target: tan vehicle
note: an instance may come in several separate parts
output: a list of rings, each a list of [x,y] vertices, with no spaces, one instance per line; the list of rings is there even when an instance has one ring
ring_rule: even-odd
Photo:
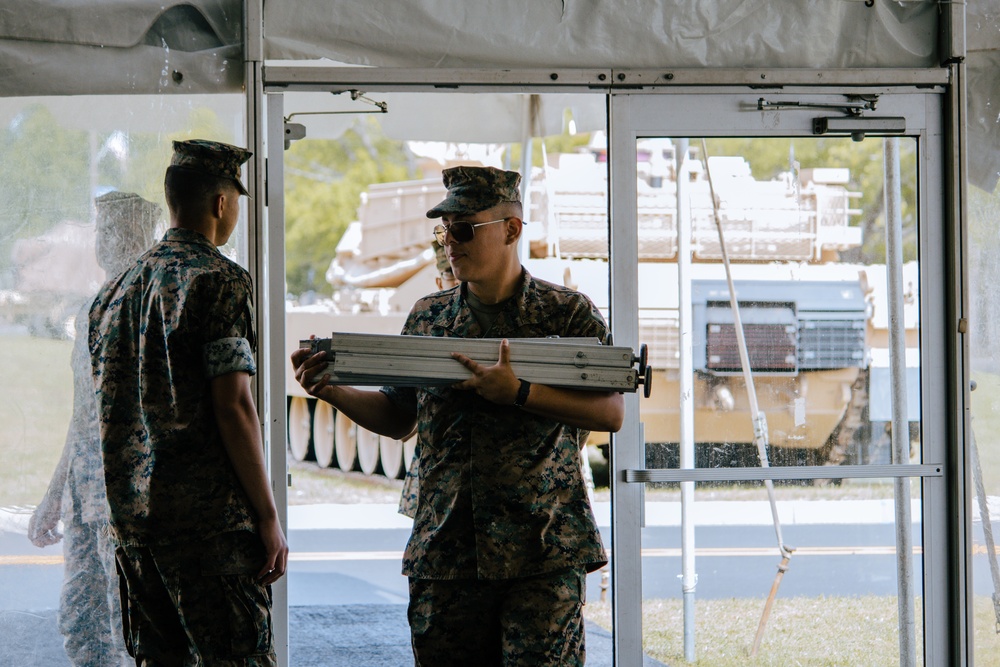
[[[721,211],[761,411],[766,413],[772,464],[823,464],[859,459],[858,433],[865,433],[873,303],[867,275],[874,267],[838,263],[840,251],[861,245],[861,229],[850,224],[852,210],[847,169],[804,169],[772,181],[755,181],[744,158],[726,157],[708,160]],[[290,304],[285,314],[289,346],[311,335],[328,336],[332,331],[398,333],[413,300],[434,290],[435,264],[428,244],[434,223],[423,214],[445,194],[440,179],[373,185],[363,197],[357,218],[341,241],[327,277],[334,289],[334,298],[308,306]],[[693,219],[692,276],[696,458],[699,466],[756,465],[757,456],[707,179],[702,172],[690,183]],[[664,139],[646,145],[638,185],[640,341],[648,346],[653,375],[651,398],[641,398],[640,408],[651,466],[676,466],[679,421],[676,187],[673,175],[673,146]],[[608,314],[607,174],[599,152],[550,156],[546,168],[534,170],[529,188],[524,263],[533,276],[580,289]],[[290,448],[295,459],[315,458],[319,464],[399,477],[410,458],[408,446],[367,433],[322,402],[317,406],[291,378],[288,383]],[[608,434],[593,434],[591,444],[605,447]]]

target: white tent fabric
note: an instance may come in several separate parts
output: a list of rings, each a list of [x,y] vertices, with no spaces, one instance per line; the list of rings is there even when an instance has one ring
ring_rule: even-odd
[[[173,93],[195,93],[240,91],[243,83],[243,0],[176,0],[170,3],[154,0],[7,0],[0,4],[0,96]]]
[[[938,4],[927,1],[892,2],[877,0],[870,9],[862,1],[828,0],[730,0],[726,2],[633,0],[560,0],[468,2],[461,0],[423,0],[387,3],[363,3],[352,0],[298,0],[291,12],[286,1],[266,3],[264,16],[267,59],[325,58],[346,63],[393,67],[478,67],[501,68],[594,67],[642,68],[679,67],[790,67],[815,68],[873,67],[936,67]]]
[[[969,182],[988,192],[993,192],[1000,180],[1000,0],[973,1],[967,8],[967,70],[968,110],[967,127]]]
[[[713,68],[924,68],[941,66],[939,12],[944,3],[930,0],[854,0],[728,0],[724,2],[637,0],[559,0],[468,2],[464,0],[402,0],[390,3],[366,3],[353,0],[273,0],[263,3],[264,49],[268,61],[318,59],[367,66],[516,69],[601,67],[626,69],[702,67]],[[7,0],[0,4],[0,96],[238,92],[243,84],[243,0]],[[1000,24],[1000,0],[967,0],[965,6],[968,55],[970,181],[991,192],[1000,177]]]

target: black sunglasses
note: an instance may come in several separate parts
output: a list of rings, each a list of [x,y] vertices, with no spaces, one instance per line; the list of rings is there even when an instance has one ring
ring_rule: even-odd
[[[434,236],[438,243],[443,246],[446,245],[446,240],[448,233],[457,242],[463,243],[473,240],[476,227],[504,221],[509,218],[503,218],[491,221],[474,223],[467,221],[453,221],[449,226],[437,225],[433,230]]]

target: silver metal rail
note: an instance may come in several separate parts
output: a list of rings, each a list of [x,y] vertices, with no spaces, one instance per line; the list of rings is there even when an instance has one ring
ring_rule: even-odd
[[[798,466],[722,468],[700,468],[691,470],[671,469],[630,469],[624,471],[624,481],[628,483],[669,482],[691,481],[704,482],[783,480],[816,479],[857,479],[942,477],[944,473],[944,464],[911,464],[899,465],[889,464],[885,465]]]
[[[302,340],[300,346],[326,352],[332,357],[324,372],[330,374],[330,384],[368,385],[423,386],[450,384],[467,379],[472,373],[450,356],[455,351],[481,364],[494,365],[497,361],[501,339],[475,339],[398,335],[350,334],[334,332],[330,338]],[[637,362],[645,366],[645,350],[637,357],[630,347],[603,345],[595,338],[509,338],[511,368],[519,378],[538,384],[598,391],[635,391],[648,374],[645,368],[637,371],[634,367]]]

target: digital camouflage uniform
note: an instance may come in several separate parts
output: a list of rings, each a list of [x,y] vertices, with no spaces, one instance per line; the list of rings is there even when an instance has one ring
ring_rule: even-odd
[[[59,626],[67,655],[74,666],[121,665],[127,656],[123,638],[114,551],[107,534],[108,519],[96,408],[87,342],[87,320],[90,303],[86,303],[77,315],[74,326],[76,334],[71,359],[73,374],[73,410],[66,445],[69,449],[65,483],[61,492],[61,508],[64,527],[64,578],[60,598]]]
[[[255,515],[224,448],[212,408],[211,379],[230,372],[256,373],[250,274],[222,255],[203,234],[174,227],[134,267],[103,287],[91,310],[89,339],[100,423],[111,530],[116,543],[121,579],[129,594],[125,632],[130,649],[175,664],[196,664],[176,654],[177,636],[159,634],[149,622],[173,614],[174,623],[213,665],[274,665],[270,624],[270,588],[258,586],[253,578],[264,559],[263,547],[255,533]],[[139,596],[143,591],[170,595],[175,609],[168,609],[161,599],[147,605]],[[252,639],[246,638],[246,623],[252,623]],[[239,601],[230,605],[221,590]]]
[[[96,667],[130,663],[122,634],[121,613],[114,550],[107,532],[108,517],[95,398],[88,346],[88,316],[91,303],[89,299],[77,313],[71,363],[73,378],[73,409],[62,454],[44,497],[36,509],[29,524],[29,538],[40,546],[38,539],[59,535],[51,526],[57,515],[63,520],[64,581],[61,590],[58,628],[64,636],[64,648],[74,667]],[[161,207],[133,193],[111,191],[96,198],[96,253],[98,262],[109,278],[124,270],[153,244],[156,225],[162,214]]]
[[[583,657],[583,631],[580,611],[584,598],[584,572],[598,569],[607,562],[581,472],[580,450],[589,432],[509,406],[497,405],[470,391],[435,386],[422,388],[388,387],[381,389],[393,402],[418,415],[418,453],[415,473],[420,482],[413,530],[404,554],[402,572],[411,579],[410,621],[415,651],[422,648],[438,656],[419,664],[457,664],[442,656],[454,656],[475,647],[467,638],[482,628],[475,601],[457,589],[445,594],[464,598],[464,602],[435,592],[435,580],[479,581],[478,592],[495,587],[519,587],[519,600],[526,610],[546,610],[554,631],[561,617],[566,621],[545,646],[503,647],[507,657],[521,664],[574,664]],[[448,337],[526,338],[552,336],[605,339],[607,331],[603,318],[587,297],[575,291],[533,278],[524,270],[520,291],[509,300],[488,331],[483,331],[465,301],[466,284],[422,298],[412,307],[402,334]],[[465,605],[471,610],[461,627],[441,627],[435,617],[438,609]]]

